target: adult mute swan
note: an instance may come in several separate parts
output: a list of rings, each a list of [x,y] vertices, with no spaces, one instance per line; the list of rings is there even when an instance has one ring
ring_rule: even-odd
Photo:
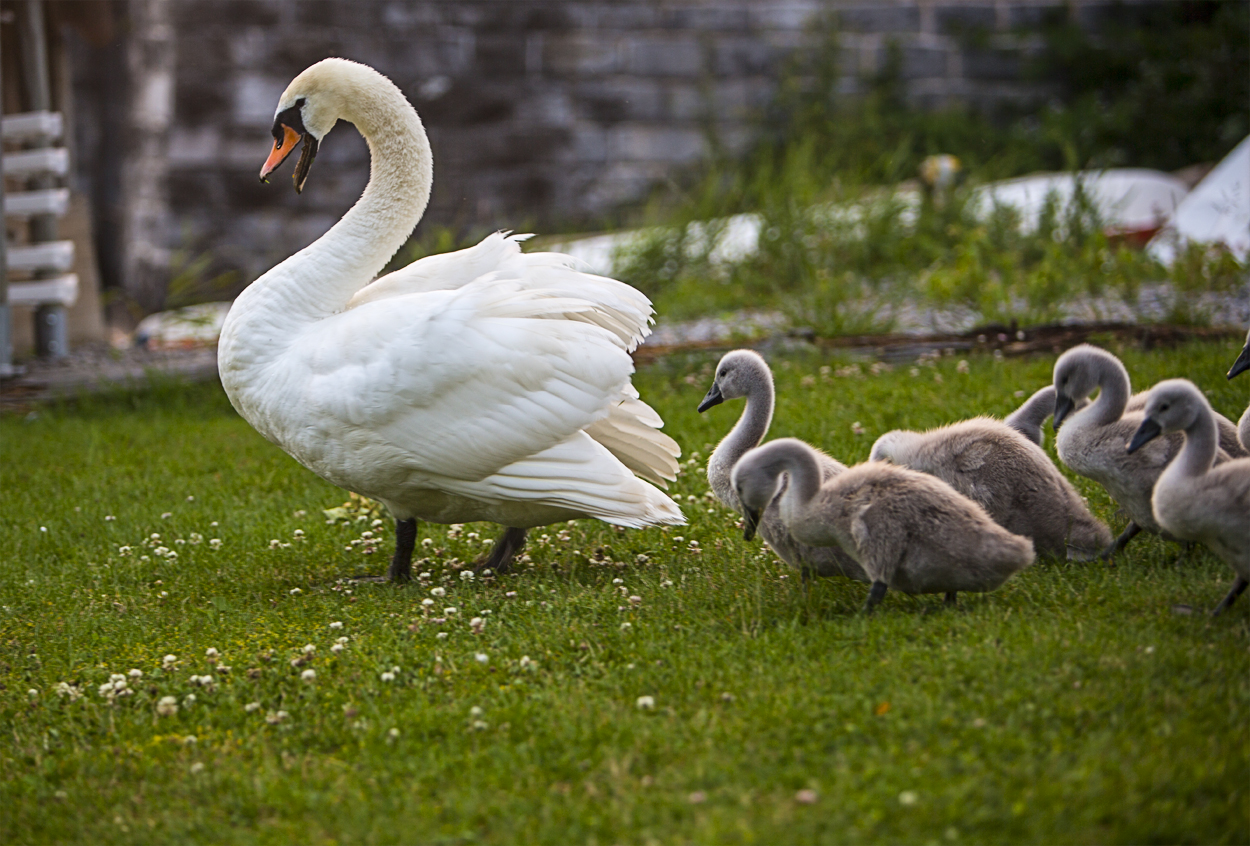
[[[685,522],[678,505],[653,485],[675,477],[680,450],[631,385],[631,351],[649,331],[652,304],[640,292],[620,282],[578,271],[569,257],[551,253],[522,254],[516,236],[492,235],[473,248],[424,259],[374,280],[423,215],[432,184],[431,148],[420,119],[399,89],[377,70],[344,59],[325,59],[299,74],[280,97],[273,126],[274,146],[260,173],[263,180],[304,141],[293,179],[301,192],[320,143],[339,119],[354,124],[369,144],[372,176],[361,198],[326,235],[258,278],[235,301],[222,328],[218,359],[223,386],[237,411],[265,437],[329,482],[383,502],[396,520],[396,549],[387,575],[396,582],[409,580],[418,520],[445,523],[492,521],[507,527],[484,566],[503,572],[523,544],[527,528],[587,516],[629,528]]]

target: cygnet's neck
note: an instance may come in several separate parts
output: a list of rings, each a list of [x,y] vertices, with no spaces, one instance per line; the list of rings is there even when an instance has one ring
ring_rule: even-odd
[[[1183,430],[1185,438],[1183,448],[1165,471],[1168,475],[1178,474],[1187,478],[1197,477],[1206,473],[1214,466],[1218,447],[1218,427],[1214,416],[1208,407],[1201,408],[1192,423]]]
[[[1119,360],[1108,354],[1104,356],[1098,356],[1091,361],[1100,391],[1095,401],[1082,412],[1091,422],[1101,426],[1108,425],[1122,419],[1131,394],[1130,378],[1127,371]]]
[[[783,520],[788,526],[797,523],[811,507],[820,489],[822,481],[822,471],[815,451],[801,443],[787,443],[779,449],[780,468],[787,474],[789,481],[785,490],[781,495],[780,506]]]
[[[709,459],[709,480],[718,499],[729,504],[737,502],[730,479],[733,468],[746,452],[758,446],[768,432],[774,408],[775,396],[773,382],[768,372],[752,372],[745,397],[746,403],[739,420],[718,445]]]

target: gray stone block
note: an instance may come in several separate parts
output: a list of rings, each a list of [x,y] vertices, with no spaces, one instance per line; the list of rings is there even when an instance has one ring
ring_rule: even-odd
[[[658,125],[626,125],[613,128],[609,133],[608,153],[611,160],[620,161],[672,163],[688,163],[701,157],[705,148],[703,135],[698,129]]]
[[[980,32],[993,32],[997,25],[997,15],[993,3],[985,3],[981,5],[973,5],[965,1],[957,5],[938,6],[935,10],[936,27],[939,32],[952,35],[973,34]]]
[[[775,74],[783,57],[782,51],[756,36],[738,36],[723,36],[716,41],[713,50],[713,71],[718,76],[736,76],[766,74]]]
[[[604,125],[610,125],[630,120],[655,121],[666,117],[663,84],[655,80],[621,76],[577,82],[573,88],[574,107],[578,116]]]
[[[235,125],[270,128],[273,124],[275,112],[279,99],[289,80],[256,73],[245,73],[237,76],[233,81],[232,118]]]
[[[750,26],[766,30],[781,30],[802,31],[813,22],[814,17],[826,11],[830,4],[816,0],[778,0],[774,3],[767,0],[757,0],[750,4],[749,17]]]
[[[1020,75],[1020,59],[1019,50],[987,48],[985,49],[965,49],[962,54],[962,63],[964,75],[971,80],[1017,80]]]
[[[902,74],[905,79],[910,79],[945,76],[948,71],[949,51],[941,48],[917,46],[903,47],[903,59]]]
[[[653,34],[644,34],[627,37],[622,42],[622,68],[625,72],[645,75],[694,77],[701,73],[704,62],[703,51],[698,39],[692,35],[668,36]]]
[[[596,32],[575,32],[545,38],[542,47],[542,65],[546,74],[576,77],[617,72],[621,66],[619,37],[612,33]]]
[[[841,28],[858,32],[899,34],[919,32],[921,19],[919,7],[914,3],[888,4],[879,2],[836,7],[836,17]]]

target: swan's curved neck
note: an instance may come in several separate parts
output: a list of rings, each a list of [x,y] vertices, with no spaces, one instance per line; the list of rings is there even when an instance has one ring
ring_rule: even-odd
[[[789,477],[789,483],[782,495],[781,508],[787,524],[794,521],[811,506],[812,502],[819,492],[822,481],[822,472],[814,454],[808,451],[785,450],[782,467]]]
[[[768,374],[761,374],[761,378],[752,379],[746,397],[746,404],[740,417],[736,424],[717,446],[709,460],[709,475],[716,495],[723,501],[728,497],[736,500],[730,480],[731,471],[745,453],[759,445],[769,429],[774,408],[775,395],[772,381]]]
[[[1180,473],[1187,477],[1195,477],[1206,473],[1214,466],[1218,445],[1218,428],[1213,414],[1208,411],[1197,415],[1195,419],[1184,431],[1185,440],[1183,448],[1168,468],[1168,473]]]
[[[1051,385],[1038,390],[1023,404],[1004,421],[1009,425],[1026,427],[1040,431],[1045,419],[1052,414],[1055,406],[1055,388]]]
[[[351,110],[341,118],[354,124],[366,140],[370,153],[370,180],[360,199],[325,235],[260,277],[245,293],[266,298],[270,312],[279,311],[291,322],[320,319],[341,310],[353,294],[372,280],[407,239],[425,211],[432,185],[432,156],[428,137],[414,109],[397,89],[388,83],[371,85],[366,81],[349,80],[345,100]]]
[[[1091,420],[1098,425],[1108,425],[1122,418],[1131,394],[1131,388],[1128,373],[1118,361],[1110,360],[1099,360],[1097,366],[1098,383],[1100,387],[1099,395],[1090,407],[1084,413],[1090,416]]]

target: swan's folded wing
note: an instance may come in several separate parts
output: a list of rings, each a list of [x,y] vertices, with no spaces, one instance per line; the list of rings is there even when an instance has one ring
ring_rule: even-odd
[[[635,288],[616,280],[584,272],[578,260],[569,255],[551,252],[521,253],[519,242],[531,236],[496,232],[472,248],[426,257],[377,279],[357,292],[348,303],[347,309],[406,295],[445,290],[457,290],[491,273],[515,280],[523,287],[552,296],[566,297],[594,304],[595,309],[570,318],[593,323],[612,332],[624,348],[631,351],[647,335],[653,310],[649,299]]]
[[[304,372],[290,377],[304,380],[303,398],[314,408],[314,417],[395,457],[407,469],[455,479],[477,480],[555,445],[609,415],[611,403],[620,399],[634,367],[618,338],[592,320],[569,320],[569,314],[594,314],[596,306],[590,302],[528,289],[521,280],[490,274],[455,290],[398,296],[363,304],[324,321],[300,341],[289,360],[301,362]]]

